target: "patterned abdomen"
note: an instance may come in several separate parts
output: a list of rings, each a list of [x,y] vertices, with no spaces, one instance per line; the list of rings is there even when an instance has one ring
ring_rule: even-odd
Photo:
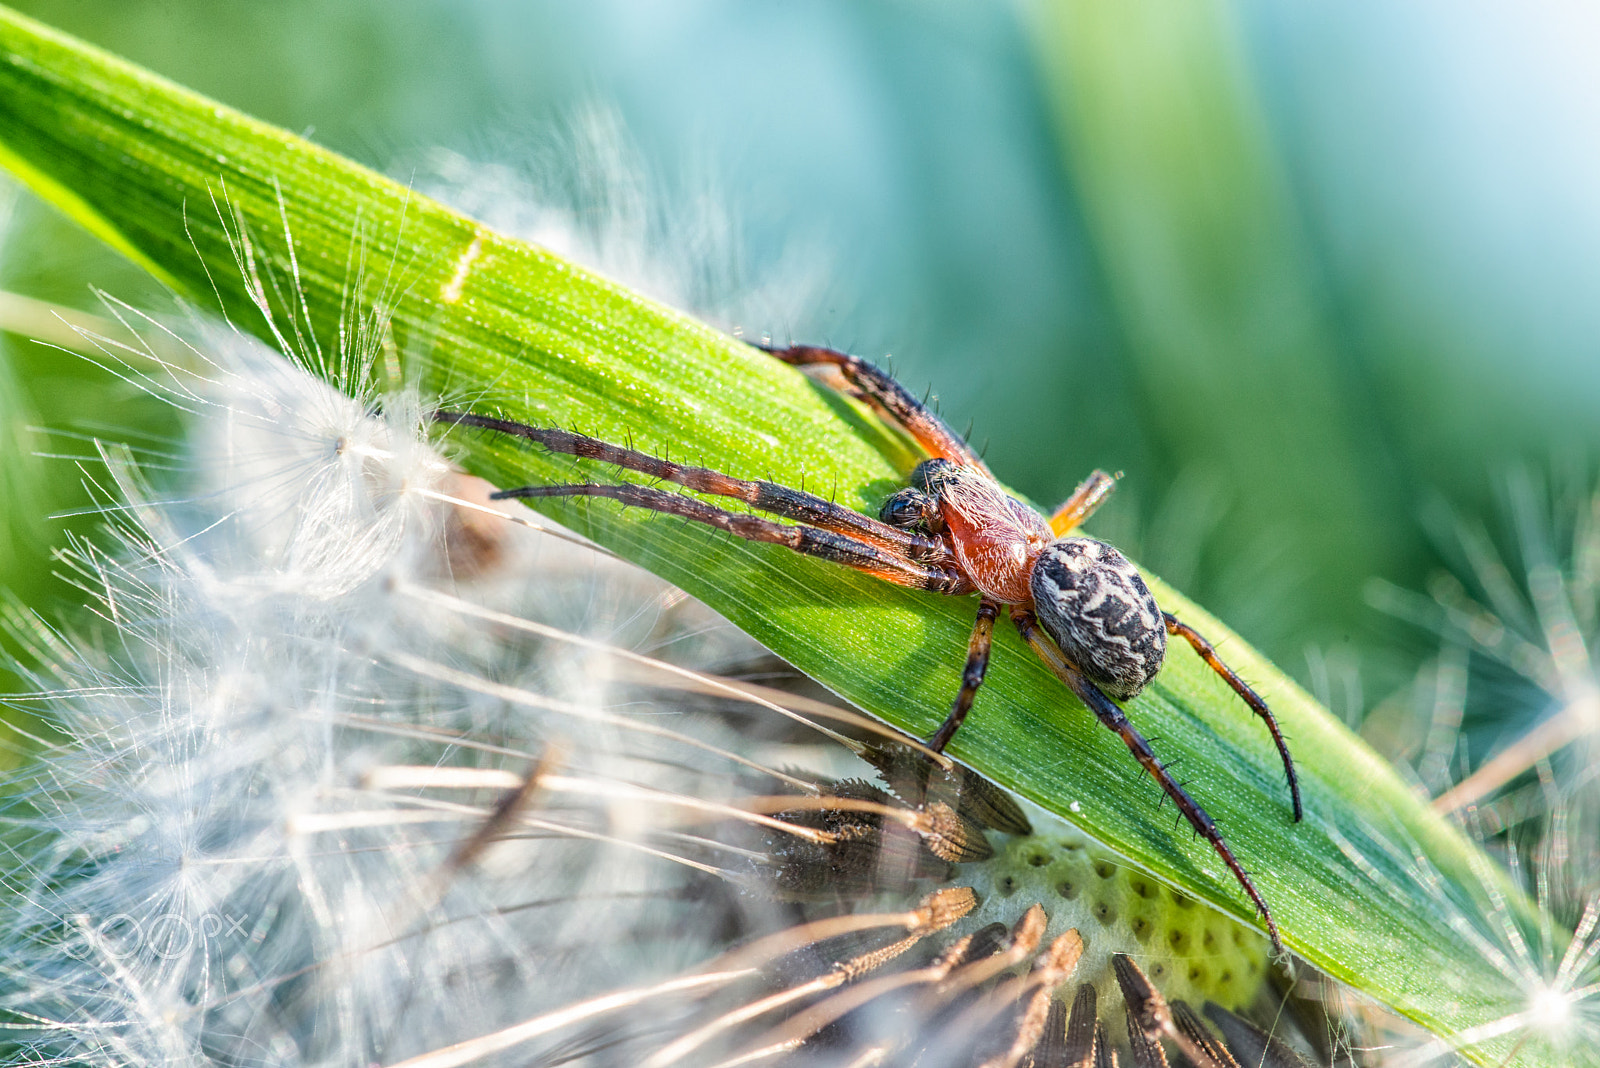
[[[1162,667],[1166,646],[1166,624],[1153,596],[1134,565],[1112,546],[1090,538],[1072,537],[1055,540],[1036,561],[1030,587],[1040,623],[1083,674],[1115,700],[1128,700],[1137,694]]]

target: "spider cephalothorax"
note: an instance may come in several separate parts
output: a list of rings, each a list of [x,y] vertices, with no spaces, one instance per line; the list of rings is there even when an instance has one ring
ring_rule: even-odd
[[[1266,723],[1282,757],[1297,821],[1302,808],[1294,766],[1275,719],[1263,700],[1218,658],[1209,641],[1162,609],[1134,565],[1107,543],[1071,534],[1108,496],[1115,479],[1096,470],[1049,519],[1005,491],[967,443],[886,374],[854,356],[823,348],[797,346],[764,350],[790,365],[823,370],[844,393],[862,401],[910,435],[930,455],[913,470],[908,487],[889,496],[876,519],[800,490],[676,463],[575,433],[467,413],[437,412],[437,421],[503,431],[570,455],[597,459],[696,491],[739,500],[792,523],[721,509],[693,497],[636,484],[527,486],[495,493],[496,498],[600,496],[699,522],[749,540],[779,544],[908,587],[950,595],[978,594],[979,605],[960,687],[949,714],[927,745],[942,752],[970,711],[987,669],[993,626],[1003,605],[1031,649],[1129,749],[1199,834],[1208,840],[1258,908],[1275,949],[1281,950],[1277,928],[1265,902],[1208,815],[1167,770],[1112,698],[1125,701],[1137,695],[1162,667],[1169,634],[1183,637]]]

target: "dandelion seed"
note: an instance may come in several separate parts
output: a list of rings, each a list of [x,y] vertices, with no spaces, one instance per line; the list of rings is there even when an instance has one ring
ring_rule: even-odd
[[[1461,561],[1460,572],[1441,575],[1434,581],[1432,602],[1383,584],[1374,584],[1368,597],[1381,609],[1439,631],[1448,641],[1508,670],[1524,682],[1517,700],[1527,707],[1530,685],[1538,696],[1524,715],[1535,723],[1435,799],[1436,807],[1449,812],[1478,803],[1564,748],[1600,735],[1600,670],[1593,658],[1600,634],[1600,592],[1591,566],[1600,555],[1600,526],[1594,522],[1600,489],[1569,486],[1550,504],[1540,479],[1527,469],[1517,469],[1507,478],[1508,524],[1514,533],[1508,552],[1498,549],[1485,527],[1436,509],[1435,524],[1448,555]],[[1444,729],[1461,718],[1447,709],[1466,703],[1463,695],[1445,707]],[[1429,741],[1429,752],[1440,753],[1440,739]],[[1437,777],[1437,756],[1428,771]]]
[[[1524,468],[1507,478],[1509,547],[1498,548],[1485,525],[1447,516],[1436,522],[1459,571],[1435,578],[1432,603],[1389,587],[1374,587],[1375,604],[1440,632],[1446,655],[1414,688],[1434,703],[1418,775],[1430,785],[1443,779],[1451,754],[1465,752],[1473,738],[1461,734],[1479,703],[1492,699],[1501,723],[1508,705],[1533,723],[1437,796],[1436,807],[1457,813],[1505,857],[1511,877],[1526,886],[1538,905],[1532,916],[1514,915],[1501,889],[1501,872],[1482,871],[1476,906],[1455,915],[1455,926],[1464,943],[1503,973],[1521,998],[1486,1013],[1482,1023],[1457,1033],[1403,1044],[1392,1059],[1399,1064],[1433,1064],[1464,1048],[1493,1048],[1535,1063],[1591,1063],[1600,1042],[1600,946],[1595,938],[1600,864],[1595,778],[1586,759],[1561,760],[1560,749],[1592,743],[1600,723],[1600,673],[1591,654],[1600,636],[1600,604],[1593,566],[1600,535],[1600,491],[1573,483],[1547,496],[1543,481]],[[1532,770],[1537,781],[1494,796]],[[1420,858],[1411,865],[1415,878],[1431,878]],[[1487,664],[1520,681],[1512,684],[1483,669]]]

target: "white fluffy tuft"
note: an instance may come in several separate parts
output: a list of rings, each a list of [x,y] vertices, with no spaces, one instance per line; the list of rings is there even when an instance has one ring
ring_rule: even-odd
[[[5,803],[10,884],[0,908],[0,992],[13,1032],[35,1056],[101,1064],[361,1064],[398,1061],[708,955],[709,934],[747,906],[714,873],[737,879],[749,860],[695,843],[683,821],[621,788],[716,801],[748,770],[710,747],[726,731],[617,680],[610,648],[681,633],[662,586],[599,554],[502,522],[475,540],[462,536],[471,505],[447,503],[466,484],[427,443],[415,397],[353,402],[243,336],[223,331],[196,345],[211,365],[205,381],[185,378],[183,403],[207,414],[189,448],[185,495],[157,504],[126,458],[107,452],[125,498],[114,550],[79,545],[70,560],[106,623],[96,638],[68,641],[33,623],[24,627],[39,656],[36,703],[61,736]],[[462,854],[513,784],[541,765],[558,770],[567,790],[513,815],[503,834]],[[543,632],[520,632],[484,611],[538,620]],[[454,769],[439,785],[403,770]],[[714,625],[706,642],[743,642]]]

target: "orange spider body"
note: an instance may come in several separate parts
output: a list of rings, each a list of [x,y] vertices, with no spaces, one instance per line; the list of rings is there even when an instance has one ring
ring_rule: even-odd
[[[963,475],[944,477],[938,506],[956,560],[981,594],[1004,605],[1033,607],[1030,582],[1036,560],[1056,537],[1042,515],[1005,494],[996,483],[973,472],[971,468],[952,468]]]

